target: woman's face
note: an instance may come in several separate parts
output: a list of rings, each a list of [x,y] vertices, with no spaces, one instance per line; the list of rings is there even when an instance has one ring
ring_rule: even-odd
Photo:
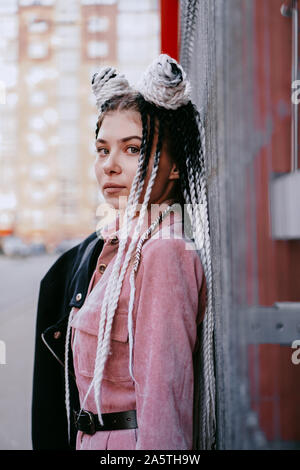
[[[120,204],[119,198],[124,196],[128,199],[130,191],[137,169],[142,137],[142,124],[140,114],[134,110],[108,111],[103,120],[96,141],[96,146],[97,156],[95,162],[95,171],[97,180],[101,191],[107,203],[116,209],[125,207],[122,203]],[[179,174],[176,170],[176,166],[172,161],[163,144],[157,175],[151,192],[149,204],[154,203],[158,204],[170,198]],[[152,169],[157,141],[157,132],[155,135],[148,168],[143,190],[139,200],[140,205],[143,201],[144,197]],[[118,188],[104,188],[108,184],[114,184],[122,186]]]

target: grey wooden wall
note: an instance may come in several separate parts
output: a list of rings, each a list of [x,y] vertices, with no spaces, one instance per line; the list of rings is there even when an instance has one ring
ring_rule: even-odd
[[[253,91],[252,76],[254,56],[253,44],[252,1],[234,0],[181,0],[181,63],[186,70],[193,86],[193,99],[201,113],[206,129],[206,144],[209,214],[210,219],[214,288],[216,377],[217,381],[217,448],[222,449],[254,449],[267,448],[267,443],[264,435],[259,428],[256,414],[250,409],[247,356],[247,314],[245,254],[246,250],[245,201],[245,180],[253,177],[253,159],[265,136],[258,135],[253,128]],[[250,213],[255,225],[255,207],[250,195]],[[252,240],[255,247],[255,232]]]

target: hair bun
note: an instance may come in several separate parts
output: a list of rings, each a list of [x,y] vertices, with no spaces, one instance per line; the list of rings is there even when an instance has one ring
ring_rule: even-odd
[[[145,100],[154,103],[155,105],[169,109],[175,109],[183,105],[187,104],[190,100],[191,87],[189,82],[186,77],[186,74],[178,62],[166,54],[161,54],[158,58],[154,60],[146,70],[137,86],[137,90],[142,94]]]
[[[92,89],[94,94],[96,98],[96,105],[100,113],[101,112],[101,108],[104,102],[113,97],[119,95],[125,94],[132,90],[127,80],[124,75],[119,74],[114,67],[105,66],[93,75],[92,80]]]

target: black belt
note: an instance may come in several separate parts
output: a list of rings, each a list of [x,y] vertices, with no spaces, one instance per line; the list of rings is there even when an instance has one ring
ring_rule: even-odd
[[[103,426],[99,423],[98,415],[93,413],[86,410],[82,410],[81,413],[74,411],[74,418],[76,429],[82,431],[85,433],[93,435],[97,431],[105,431],[125,429],[130,429],[137,428],[136,410],[132,410],[119,412],[105,413],[102,414]]]

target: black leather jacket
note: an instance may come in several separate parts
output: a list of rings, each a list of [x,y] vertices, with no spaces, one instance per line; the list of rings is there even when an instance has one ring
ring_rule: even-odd
[[[34,366],[32,401],[32,442],[34,450],[43,449],[61,449],[70,450],[75,449],[76,430],[72,424],[71,428],[71,441],[69,446],[67,431],[67,421],[65,405],[64,362],[65,339],[69,313],[72,307],[81,307],[84,301],[90,280],[103,245],[103,240],[94,232],[81,243],[64,253],[53,265],[42,279],[40,285],[36,326]],[[71,350],[69,350],[69,369],[70,399],[71,409],[79,409],[79,398],[75,380]]]

